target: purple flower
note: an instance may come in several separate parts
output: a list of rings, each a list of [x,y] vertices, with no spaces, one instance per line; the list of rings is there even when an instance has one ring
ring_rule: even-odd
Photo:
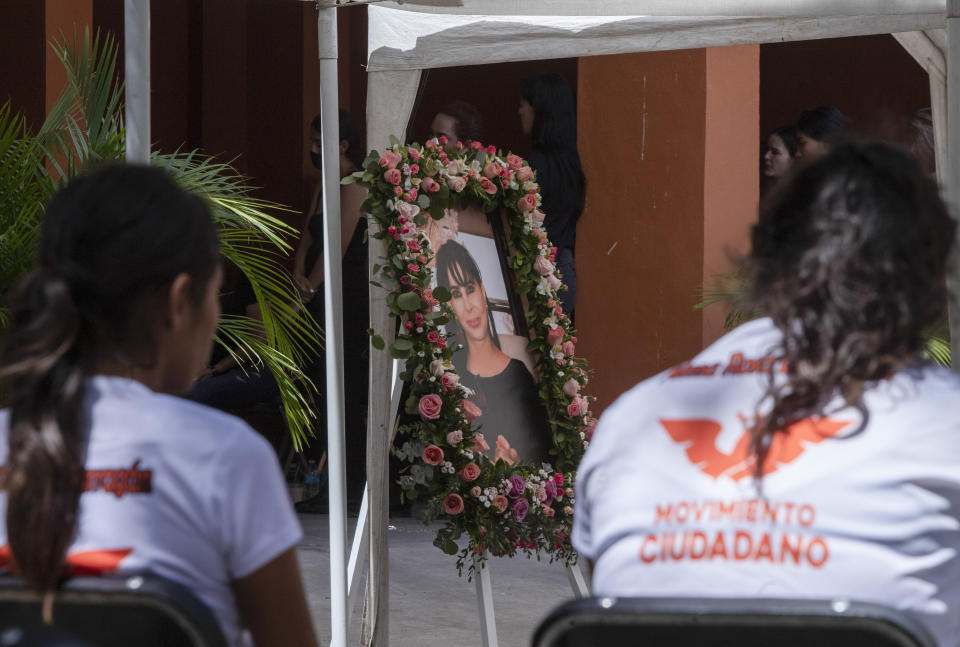
[[[523,493],[525,489],[525,483],[521,476],[517,475],[512,475],[509,479],[511,487],[510,491],[508,492],[508,496],[513,499],[520,497]]]
[[[527,514],[529,507],[528,501],[524,498],[520,498],[513,502],[512,507],[514,519],[518,522],[522,522]]]
[[[545,483],[544,488],[547,495],[547,499],[543,503],[548,506],[557,495],[557,487],[553,480],[547,480]]]

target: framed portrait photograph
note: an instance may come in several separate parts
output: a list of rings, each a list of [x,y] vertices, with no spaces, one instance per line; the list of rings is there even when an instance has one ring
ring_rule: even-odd
[[[486,454],[493,460],[501,459],[511,464],[521,461],[550,462],[549,450],[554,445],[547,413],[539,395],[540,376],[530,351],[523,301],[517,293],[515,279],[510,269],[505,219],[498,210],[485,215],[477,206],[460,210],[448,209],[440,220],[429,219],[423,227],[435,254],[430,265],[433,272],[432,287],[442,286],[449,290],[454,319],[444,326],[448,341],[454,349],[453,363],[461,384],[469,389],[467,397],[481,412],[477,422],[490,447]]]

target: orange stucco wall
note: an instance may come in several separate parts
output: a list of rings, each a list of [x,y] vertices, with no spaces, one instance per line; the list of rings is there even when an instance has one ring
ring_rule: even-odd
[[[593,410],[600,412],[631,385],[695,354],[708,341],[719,335],[724,312],[694,311],[703,278],[728,267],[730,251],[744,249],[749,222],[753,219],[758,194],[755,157],[758,143],[758,47],[705,49],[585,58],[578,63],[579,145],[587,180],[587,206],[578,226],[576,261],[578,280],[576,324],[582,338],[579,347],[596,373],[589,390],[598,400]]]
[[[717,274],[730,272],[734,266],[733,260],[749,251],[749,231],[755,219],[759,195],[759,180],[756,170],[756,152],[759,146],[759,46],[712,48],[706,50],[706,136],[705,140],[703,281],[708,284]],[[722,335],[726,309],[718,304],[702,310],[702,339],[704,347]]]
[[[598,413],[633,383],[685,358],[701,344],[700,315],[692,309],[694,291],[702,275],[706,55],[703,49],[584,58],[579,63],[579,146],[587,179],[587,205],[578,225],[576,264],[578,276],[576,323],[581,339],[579,347],[596,373],[588,390],[599,399],[593,410]]]
[[[47,45],[45,49],[45,107],[47,111],[53,106],[66,82],[66,72],[49,45],[51,41],[61,42],[65,39],[69,42],[73,41],[74,33],[81,35],[84,28],[93,24],[93,0],[45,0],[45,34]]]

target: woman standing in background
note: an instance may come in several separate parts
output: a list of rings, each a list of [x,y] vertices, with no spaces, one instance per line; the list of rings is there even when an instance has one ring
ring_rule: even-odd
[[[574,251],[576,240],[576,222],[583,210],[585,198],[585,180],[577,147],[575,95],[567,80],[559,74],[547,73],[531,77],[523,81],[518,111],[523,132],[532,137],[532,150],[528,161],[536,172],[542,198],[542,209],[546,216],[544,223],[551,244],[557,247],[556,262],[567,290],[560,292],[559,297],[564,313],[571,314],[575,308],[576,278],[574,263]]]

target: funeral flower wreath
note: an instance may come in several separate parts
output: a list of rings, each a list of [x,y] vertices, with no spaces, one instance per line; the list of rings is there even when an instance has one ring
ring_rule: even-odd
[[[393,453],[406,464],[399,482],[408,497],[426,494],[425,522],[445,514],[447,522],[433,542],[446,553],[456,556],[460,573],[469,561],[469,573],[486,555],[513,556],[519,551],[571,563],[577,558],[570,543],[574,498],[574,471],[592,435],[596,420],[588,410],[593,397],[582,394],[587,378],[586,360],[575,355],[577,339],[569,319],[561,310],[556,293],[563,286],[554,263],[556,250],[547,239],[536,174],[524,159],[477,143],[448,145],[444,137],[421,145],[401,145],[394,137],[385,152],[371,151],[360,170],[342,181],[358,183],[369,190],[362,209],[380,225],[372,236],[385,244],[385,263],[375,266],[371,283],[388,291],[387,302],[392,313],[401,319],[401,329],[388,351],[406,364],[401,377],[410,384],[410,395],[404,406],[415,422],[401,426]],[[482,412],[469,399],[452,364],[453,349],[441,328],[453,318],[446,287],[431,288],[433,250],[423,228],[428,218],[441,219],[446,211],[477,203],[486,212],[504,209],[509,226],[507,234],[517,291],[526,298],[530,345],[540,377],[539,392],[553,430],[553,464],[493,462],[484,452],[490,449],[482,428]],[[384,349],[384,340],[372,331],[374,347]],[[455,540],[466,538],[462,550]]]

